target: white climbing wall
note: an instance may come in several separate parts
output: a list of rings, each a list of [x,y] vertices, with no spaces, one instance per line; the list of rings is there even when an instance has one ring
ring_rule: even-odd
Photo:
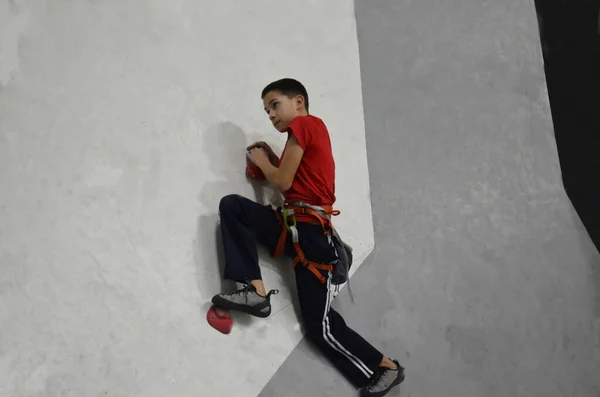
[[[296,77],[308,87],[312,113],[323,118],[330,128],[337,164],[338,228],[356,251],[357,265],[374,248],[356,32],[352,0],[296,1],[91,0],[87,1],[0,0],[0,396],[22,397],[89,396],[256,396],[302,336],[293,304],[293,274],[286,261],[274,261],[263,255],[266,286],[282,290],[273,300],[274,315],[265,320],[237,314],[233,333],[222,336],[205,322],[211,296],[227,286],[221,284],[218,242],[218,201],[224,194],[237,193],[266,202],[275,197],[270,190],[251,185],[244,176],[246,144],[263,139],[282,149],[285,139],[270,126],[259,95],[265,84],[282,77]]]

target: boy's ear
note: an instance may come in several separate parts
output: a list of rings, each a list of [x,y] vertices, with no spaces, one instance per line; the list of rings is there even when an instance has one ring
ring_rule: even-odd
[[[297,107],[301,109],[301,108],[305,106],[305,100],[303,96],[301,95],[296,95],[295,99]]]

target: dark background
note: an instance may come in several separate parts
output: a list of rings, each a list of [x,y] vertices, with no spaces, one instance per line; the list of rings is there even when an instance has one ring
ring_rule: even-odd
[[[544,55],[545,69],[551,109],[565,190],[594,243],[600,252],[600,150],[600,0],[535,0]]]

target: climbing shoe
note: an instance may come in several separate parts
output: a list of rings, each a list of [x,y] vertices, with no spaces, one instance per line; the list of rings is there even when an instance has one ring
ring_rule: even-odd
[[[266,297],[261,296],[257,293],[256,289],[252,284],[248,283],[242,288],[236,291],[218,294],[212,298],[212,302],[215,306],[230,310],[234,310],[250,314],[257,317],[266,318],[271,314],[270,296],[278,293],[278,290],[271,290]]]
[[[369,384],[361,389],[360,397],[380,397],[384,396],[394,387],[402,383],[405,377],[405,368],[402,367],[397,360],[391,360],[398,366],[397,370],[392,370],[388,368],[380,367],[371,379]]]

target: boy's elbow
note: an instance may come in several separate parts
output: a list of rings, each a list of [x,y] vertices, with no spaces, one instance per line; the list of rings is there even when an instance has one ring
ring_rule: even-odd
[[[286,192],[291,188],[292,184],[291,182],[284,181],[277,183],[277,186],[281,193],[285,193]]]
[[[285,193],[286,192],[291,188],[293,180],[289,178],[283,177],[277,181],[276,186],[281,193]]]

